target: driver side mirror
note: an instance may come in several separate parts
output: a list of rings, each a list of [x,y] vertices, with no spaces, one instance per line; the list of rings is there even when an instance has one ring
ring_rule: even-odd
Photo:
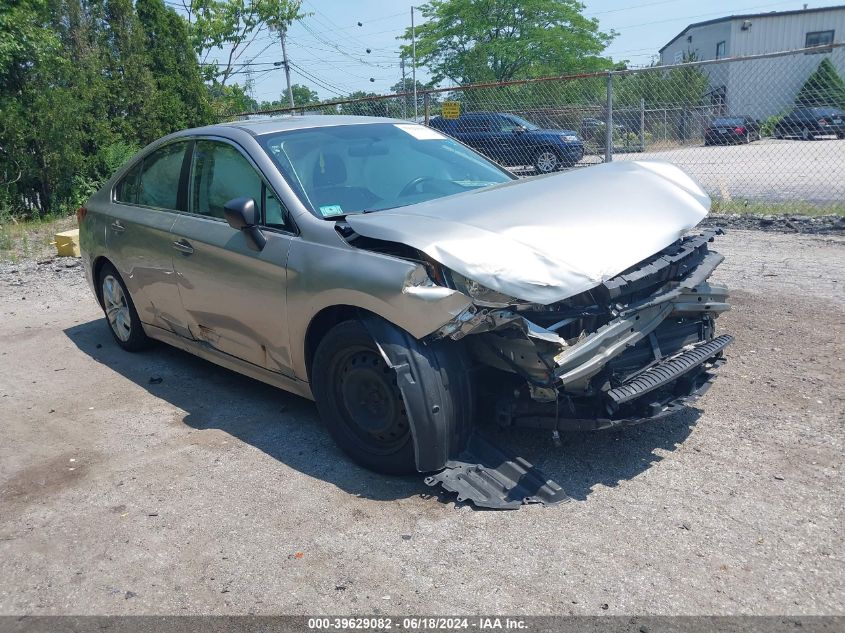
[[[253,250],[261,251],[266,244],[266,238],[258,226],[259,219],[259,215],[254,198],[236,198],[229,201],[224,205],[224,214],[227,221],[231,227],[244,233],[248,244]]]

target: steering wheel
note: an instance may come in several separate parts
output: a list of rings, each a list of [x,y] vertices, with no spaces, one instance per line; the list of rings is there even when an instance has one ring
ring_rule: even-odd
[[[404,197],[416,193],[417,187],[426,182],[436,182],[438,179],[428,176],[422,176],[413,179],[402,188],[398,195],[400,197]]]

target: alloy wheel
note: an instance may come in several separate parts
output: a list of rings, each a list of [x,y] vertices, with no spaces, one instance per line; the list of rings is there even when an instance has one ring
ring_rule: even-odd
[[[125,295],[119,281],[113,275],[107,275],[103,278],[102,287],[102,293],[105,311],[109,324],[113,331],[120,341],[127,342],[131,335],[132,320],[128,303]]]
[[[557,155],[551,151],[542,151],[537,157],[535,164],[537,170],[543,173],[549,173],[553,171],[558,167],[559,163]]]

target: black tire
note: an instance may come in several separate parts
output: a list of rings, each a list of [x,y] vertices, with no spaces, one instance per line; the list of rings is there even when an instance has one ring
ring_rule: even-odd
[[[312,364],[311,386],[319,412],[335,442],[357,463],[373,471],[394,475],[416,473],[414,445],[410,425],[394,371],[387,364],[361,321],[345,321],[332,328],[319,343]],[[359,402],[354,402],[353,396],[360,398]]]
[[[385,474],[401,475],[419,472],[414,435],[424,443],[419,449],[422,471],[432,471],[444,468],[448,456],[460,453],[468,440],[474,416],[474,392],[467,355],[459,343],[438,341],[425,346],[403,330],[372,315],[373,322],[367,326],[359,320],[345,321],[332,328],[319,343],[312,362],[311,387],[320,414],[336,442],[354,461],[368,469]],[[380,333],[380,343],[393,364],[402,363],[413,377],[410,393],[406,394],[417,428],[412,432],[395,371],[387,365],[372,337],[373,328]],[[380,398],[371,398],[366,389],[363,399],[359,390],[364,378],[376,380],[376,390],[383,393],[384,410],[379,409]],[[363,363],[357,376],[350,376],[349,362],[356,354]],[[375,410],[366,411],[365,400],[377,404]],[[349,394],[354,394],[359,402],[350,401]]]
[[[98,297],[110,330],[117,344],[126,351],[135,352],[148,348],[152,342],[145,333],[133,301],[121,277],[113,265],[106,262],[100,269],[97,280]],[[122,299],[124,308],[117,307]]]

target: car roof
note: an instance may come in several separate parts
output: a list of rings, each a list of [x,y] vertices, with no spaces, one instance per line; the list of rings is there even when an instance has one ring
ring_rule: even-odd
[[[396,123],[409,124],[415,122],[405,120],[382,117],[376,117],[345,115],[284,115],[286,116],[269,117],[243,120],[213,125],[186,131],[194,133],[201,131],[205,133],[210,133],[227,129],[236,128],[243,130],[255,136],[286,131],[344,125],[356,125],[382,123]]]

